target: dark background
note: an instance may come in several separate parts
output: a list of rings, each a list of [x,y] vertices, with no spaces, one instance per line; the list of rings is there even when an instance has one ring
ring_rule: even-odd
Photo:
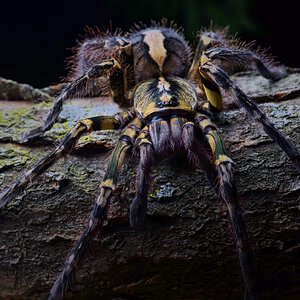
[[[111,20],[113,28],[120,27],[125,30],[131,27],[133,23],[140,21],[148,23],[151,19],[159,20],[163,17],[175,20],[180,26],[184,27],[187,38],[192,41],[197,30],[202,26],[208,26],[211,21],[221,26],[230,25],[230,33],[237,33],[244,40],[248,41],[256,40],[259,45],[268,49],[279,60],[290,67],[300,67],[300,61],[298,45],[299,37],[298,10],[295,5],[285,1],[236,0],[181,0],[173,1],[145,0],[123,1],[119,0],[101,1],[61,1],[57,3],[53,1],[24,1],[0,0],[0,76],[41,87],[58,82],[67,74],[65,59],[72,54],[70,48],[76,45],[76,41],[83,35],[85,26],[109,26]]]

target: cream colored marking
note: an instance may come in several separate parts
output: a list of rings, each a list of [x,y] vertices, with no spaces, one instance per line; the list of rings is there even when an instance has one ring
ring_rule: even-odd
[[[202,38],[201,39],[204,45],[206,46],[210,44],[212,40],[210,37],[204,35],[200,37]]]
[[[160,100],[164,102],[169,102],[171,99],[172,98],[171,95],[167,94],[168,93],[164,93],[160,96]]]
[[[202,107],[206,109],[209,109],[209,102],[205,102]]]
[[[207,88],[203,85],[203,87],[204,89],[208,100],[211,105],[216,108],[220,111],[223,109],[222,97],[220,93],[216,91],[213,91]]]
[[[170,89],[170,83],[167,81],[162,77],[160,77],[159,80],[157,87],[159,90],[161,92],[165,90],[165,91],[169,91]]]
[[[210,59],[204,54],[202,54],[200,61],[201,65],[204,64],[204,63],[209,61]],[[202,76],[206,78],[208,77],[206,76]],[[200,71],[201,74],[204,75],[201,73],[204,73]]]
[[[91,131],[92,130],[93,122],[92,120],[88,119],[83,119],[85,120],[80,120],[82,121],[78,122],[86,126],[88,131]]]
[[[153,144],[146,138],[143,138],[143,140],[142,138],[138,144],[138,146],[141,146],[143,144],[151,144],[149,145]]]
[[[207,135],[208,141],[210,146],[213,153],[214,155],[216,151],[216,145],[215,140],[212,135]]]
[[[224,162],[229,162],[233,163],[232,159],[226,155],[222,154],[220,155],[219,155],[215,162],[215,165],[218,165]]]
[[[114,186],[113,181],[112,179],[106,179],[106,180],[102,182],[101,187],[113,188],[112,187]]]
[[[199,124],[203,129],[208,126],[212,125],[211,121],[207,119],[203,119]]]
[[[160,71],[162,71],[163,64],[167,56],[167,52],[165,48],[163,43],[165,38],[163,34],[162,34],[160,30],[149,30],[144,33],[144,41],[149,47],[149,54],[152,59],[156,62],[159,67]]]

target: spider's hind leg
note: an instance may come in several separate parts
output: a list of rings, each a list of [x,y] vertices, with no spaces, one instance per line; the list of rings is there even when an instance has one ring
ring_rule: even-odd
[[[195,122],[201,129],[211,150],[213,160],[213,164],[210,168],[206,169],[207,176],[217,194],[227,207],[236,239],[240,262],[245,284],[245,291],[244,300],[257,300],[259,299],[256,282],[256,274],[251,251],[248,240],[246,228],[241,208],[236,196],[236,190],[233,175],[233,161],[228,156],[222,139],[215,126],[208,117],[202,114],[198,114],[196,117]]]

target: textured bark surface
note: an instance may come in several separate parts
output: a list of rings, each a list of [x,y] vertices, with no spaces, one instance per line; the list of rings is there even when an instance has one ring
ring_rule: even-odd
[[[68,295],[69,299],[163,299],[242,299],[243,283],[233,237],[228,220],[227,211],[212,191],[202,170],[189,170],[183,163],[159,163],[154,172],[154,186],[149,199],[148,230],[145,235],[128,228],[128,205],[134,194],[135,169],[132,163],[124,168],[119,187],[109,212],[109,219],[91,246],[91,250],[78,268],[73,289]],[[83,139],[78,150],[53,166],[36,182],[0,213],[0,299],[45,299],[69,252],[85,225],[93,204],[106,165],[108,153],[105,149],[111,147],[117,136],[111,132],[99,132]],[[262,299],[300,299],[300,177],[283,152],[266,135],[258,124],[251,120],[243,110],[231,110],[221,114],[218,125],[235,162],[235,175],[239,199],[242,205],[255,257],[261,289]],[[55,126],[38,145],[27,146],[15,144],[23,132],[39,125],[46,115],[50,104],[2,101],[0,115],[0,177],[1,191],[10,184],[53,147],[77,119],[101,113],[110,114],[117,110],[108,100],[73,100],[65,106],[60,123]],[[280,99],[279,95],[288,95],[282,99],[293,98],[299,92],[300,74],[292,74],[287,78],[273,85],[259,76],[249,74],[234,78],[249,95],[263,100]],[[263,104],[262,108],[276,125],[284,133],[300,148],[300,102],[298,97],[288,101]]]
[[[5,100],[31,100],[35,102],[47,101],[51,101],[52,99],[47,93],[39,89],[36,89],[31,86],[27,84],[21,84],[16,82],[12,80],[10,80],[0,77],[0,99]]]

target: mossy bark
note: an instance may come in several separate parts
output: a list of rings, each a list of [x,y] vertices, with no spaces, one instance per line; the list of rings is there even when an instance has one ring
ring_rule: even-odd
[[[199,170],[190,170],[183,164],[171,162],[158,165],[153,171],[154,183],[149,199],[147,232],[142,234],[128,227],[128,204],[134,195],[135,168],[133,162],[124,168],[116,195],[109,211],[108,219],[91,246],[91,250],[77,270],[74,289],[67,296],[71,299],[242,299],[243,283],[233,236],[230,227],[226,209],[213,192],[203,172]],[[103,176],[109,153],[105,150],[115,143],[116,134],[100,132],[82,140],[78,151],[57,163],[3,210],[0,216],[0,299],[44,299],[63,266],[65,258],[83,229],[86,223]],[[222,113],[217,123],[235,162],[235,175],[239,200],[243,208],[257,267],[262,299],[300,299],[300,186],[299,175],[285,155],[267,136],[256,122],[252,121],[243,110],[230,110]],[[72,125],[80,118],[104,112],[108,114],[115,112],[117,108],[101,100],[72,101],[65,106],[60,123],[51,130],[40,145],[26,146],[17,144],[22,133],[38,125],[45,116],[49,106],[42,104],[32,107],[32,104],[1,102],[0,123],[1,128],[0,177],[1,190],[8,186],[37,160],[45,155]],[[288,101],[260,105],[278,128],[300,148],[300,104],[299,97]],[[234,78],[253,97],[258,96],[268,100],[273,95],[298,90],[299,74],[294,74],[272,85],[261,77],[249,74]]]

